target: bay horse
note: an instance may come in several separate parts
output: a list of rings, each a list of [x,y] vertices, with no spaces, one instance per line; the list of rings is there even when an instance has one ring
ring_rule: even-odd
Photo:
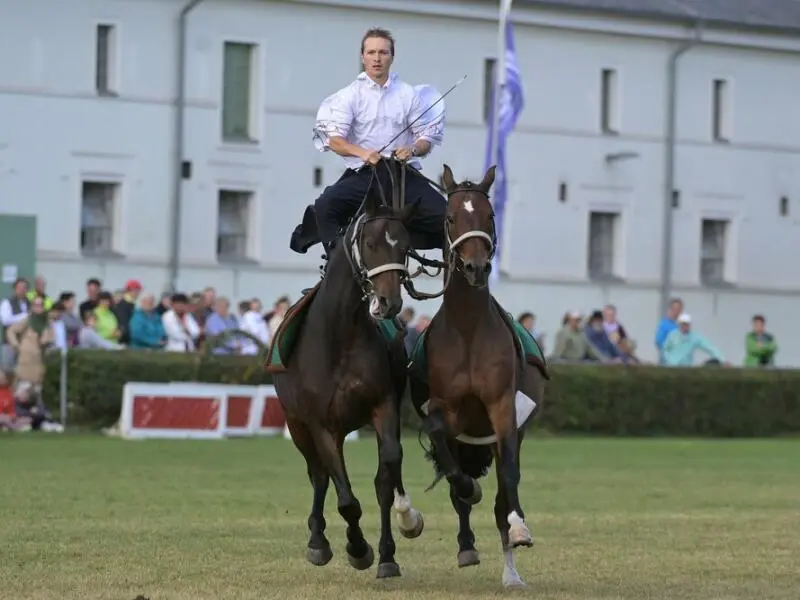
[[[500,535],[504,558],[502,582],[508,588],[525,586],[517,571],[513,552],[514,548],[532,546],[533,542],[519,498],[520,452],[524,430],[537,400],[541,403],[547,371],[545,363],[535,366],[525,361],[520,335],[531,335],[508,316],[489,292],[488,279],[496,243],[494,215],[488,194],[495,178],[495,167],[489,168],[480,184],[464,181],[457,184],[449,167],[445,164],[442,180],[448,201],[445,229],[444,261],[447,266],[442,304],[427,328],[422,341],[427,364],[409,369],[410,393],[431,444],[428,458],[433,461],[438,476],[431,488],[443,477],[449,482],[451,502],[459,518],[458,545],[459,568],[480,563],[470,522],[471,506],[480,502],[482,495],[477,479],[487,474],[490,465],[495,460],[498,488],[494,508],[495,519]]]
[[[365,200],[362,214],[356,216],[328,253],[329,260],[325,277],[289,310],[273,341],[273,348],[298,315],[303,314],[294,346],[282,368],[274,369],[274,383],[293,442],[304,457],[313,491],[313,501],[308,523],[310,533],[306,560],[319,567],[327,564],[333,555],[325,530],[324,503],[331,478],[338,498],[338,511],[347,524],[347,558],[353,568],[365,571],[374,563],[374,551],[364,537],[360,524],[362,508],[352,489],[345,466],[343,445],[346,434],[372,423],[378,439],[379,463],[374,483],[380,509],[381,526],[377,578],[400,576],[391,525],[391,512],[393,507],[401,534],[409,539],[420,536],[424,526],[423,515],[413,507],[403,484],[400,407],[406,384],[406,359],[401,334],[389,343],[377,326],[379,322],[367,306],[367,300],[377,309],[380,319],[393,319],[402,309],[401,285],[406,276],[410,237],[405,225],[413,216],[419,203],[409,204],[399,210],[380,204],[372,190]]]

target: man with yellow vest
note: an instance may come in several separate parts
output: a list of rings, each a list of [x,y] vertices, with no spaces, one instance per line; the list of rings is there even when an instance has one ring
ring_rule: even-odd
[[[45,311],[49,311],[55,302],[45,293],[46,280],[41,276],[36,276],[34,283],[34,289],[29,291],[26,296],[31,303],[36,297],[42,298],[44,304],[43,306]]]

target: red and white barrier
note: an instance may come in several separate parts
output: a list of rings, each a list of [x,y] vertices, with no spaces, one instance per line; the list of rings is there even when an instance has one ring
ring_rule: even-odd
[[[228,437],[272,436],[283,435],[286,439],[291,439],[285,424],[285,417],[273,385],[252,386],[187,382],[154,383],[132,382],[124,385],[120,423],[121,437],[131,439],[220,439]],[[358,438],[357,430],[347,437],[348,442]]]

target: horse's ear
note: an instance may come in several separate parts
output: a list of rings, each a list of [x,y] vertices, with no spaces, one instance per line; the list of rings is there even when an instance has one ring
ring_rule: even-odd
[[[452,192],[456,187],[456,185],[452,171],[448,165],[444,163],[443,168],[442,182],[446,192]]]
[[[365,199],[364,210],[367,217],[371,218],[376,215],[379,201],[378,191],[374,189],[371,185],[370,188]]]
[[[403,224],[406,225],[411,221],[417,212],[420,206],[421,202],[421,198],[417,198],[414,202],[405,204],[405,205],[401,210],[399,216],[400,219]]]
[[[483,192],[488,194],[491,187],[495,180],[496,170],[496,165],[492,165],[487,171],[483,179],[479,185],[479,187]]]

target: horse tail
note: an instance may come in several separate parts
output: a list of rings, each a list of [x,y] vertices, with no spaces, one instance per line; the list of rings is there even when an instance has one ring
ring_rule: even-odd
[[[455,440],[454,445],[457,462],[462,472],[473,479],[478,479],[487,475],[494,458],[492,445],[476,445],[468,444]],[[422,431],[419,431],[419,440],[424,452],[425,459],[432,463],[435,471],[435,478],[425,491],[432,490],[445,476],[445,471],[436,458],[432,443],[430,447],[426,447],[422,441]]]

